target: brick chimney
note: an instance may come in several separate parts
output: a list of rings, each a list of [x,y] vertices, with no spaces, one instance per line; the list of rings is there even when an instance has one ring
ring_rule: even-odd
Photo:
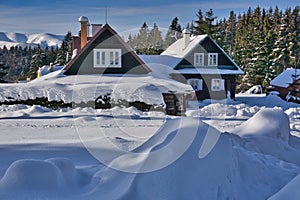
[[[102,28],[102,24],[92,24],[92,36],[93,36]]]
[[[78,20],[81,24],[81,48],[82,48],[86,45],[88,38],[89,30],[88,32],[89,26],[89,22],[87,17],[83,16],[81,16]]]

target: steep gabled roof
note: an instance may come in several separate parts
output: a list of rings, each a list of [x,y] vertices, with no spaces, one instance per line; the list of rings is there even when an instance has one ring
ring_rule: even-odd
[[[283,87],[284,88],[288,88],[294,81],[295,80],[299,80],[300,78],[300,69],[296,69],[288,68],[272,80],[271,80],[270,84],[273,86]]]
[[[196,46],[200,44],[200,42],[204,40],[209,35],[199,35],[197,36],[191,36],[190,38],[190,42],[187,47],[185,47],[184,40],[184,38],[182,38],[176,41],[168,47],[165,51],[160,54],[163,55],[171,56],[179,58],[183,58],[191,52]]]
[[[109,31],[114,38],[125,48],[127,52],[133,56],[135,60],[139,63],[139,66],[143,68],[144,71],[148,73],[151,72],[150,68],[148,68],[144,62],[139,58],[131,47],[122,39],[112,27],[107,24],[105,24],[87,43],[73,59],[67,64],[63,70],[64,72],[64,74],[68,75],[69,74],[68,72],[71,68],[76,67],[80,67],[78,66],[77,66],[76,61],[84,58],[88,54],[86,53],[90,51],[97,45],[94,43],[99,43],[100,40],[99,39],[103,34],[104,32]]]
[[[244,74],[242,70],[240,68],[224,50],[208,35],[206,34],[204,35],[191,36],[189,44],[185,47],[185,43],[184,38],[182,38],[178,40],[168,47],[165,51],[160,54],[163,56],[167,56],[171,58],[173,57],[174,58],[172,62],[169,62],[172,64],[171,67],[175,68],[178,64],[192,52],[197,46],[201,45],[202,42],[207,39],[209,40],[229,59],[232,64],[236,69],[237,70],[230,70],[235,72],[229,72],[229,70],[226,71],[226,73],[240,74],[240,75]]]

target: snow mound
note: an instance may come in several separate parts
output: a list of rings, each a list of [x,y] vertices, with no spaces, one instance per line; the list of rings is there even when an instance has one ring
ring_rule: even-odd
[[[37,113],[41,113],[50,112],[51,110],[51,109],[37,105],[34,105],[32,106],[26,110],[27,113],[32,114]]]
[[[64,158],[51,158],[53,159],[43,160],[28,159],[18,160],[14,162],[9,166],[4,175],[0,181],[0,192],[5,193],[9,191],[14,191],[18,197],[18,192],[37,193],[52,193],[63,194],[70,191],[85,185],[82,183],[86,184],[83,180],[83,175],[76,169],[72,161]]]
[[[251,118],[235,129],[233,132],[234,133],[242,137],[250,137],[265,136],[270,137],[275,139],[279,139],[285,142],[286,143],[288,143],[290,132],[289,119],[282,109],[272,108],[263,108],[256,114]]]
[[[188,116],[199,117],[250,117],[257,113],[261,108],[257,106],[253,106],[251,107],[245,104],[241,104],[231,105],[218,103],[214,103],[212,104],[206,105],[201,108],[197,110],[192,110],[188,112],[187,113]]]
[[[58,190],[60,182],[60,174],[58,168],[54,165],[48,162],[43,161],[39,160],[18,160],[11,164],[7,170],[4,176],[0,182],[0,189],[5,190],[31,190],[54,191]]]
[[[133,155],[123,157],[119,157],[111,161],[108,166],[99,171],[95,176],[101,180],[90,195],[91,199],[98,197],[100,199],[196,199],[265,199],[276,192],[295,176],[298,168],[293,165],[269,156],[246,150],[239,145],[243,144],[243,140],[234,135],[226,133],[222,133],[195,118],[184,118],[183,120],[177,119],[168,119],[163,128],[142,145],[133,150]],[[109,167],[116,167],[131,168],[135,165],[139,166],[140,171],[161,164],[172,158],[177,158],[164,167],[154,171],[145,173],[126,173],[115,170]],[[206,149],[206,156],[199,156],[208,146],[213,147]],[[184,150],[180,156],[175,155]],[[252,170],[258,168],[263,170]],[[277,184],[267,184],[265,183],[276,183]],[[157,156],[152,156],[157,152]]]
[[[22,104],[16,104],[12,105],[1,105],[0,107],[0,111],[1,113],[6,112],[12,112],[22,110],[27,109],[31,106],[24,105]]]

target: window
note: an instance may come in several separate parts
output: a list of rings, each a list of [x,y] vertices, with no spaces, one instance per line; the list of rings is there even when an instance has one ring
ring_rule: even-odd
[[[187,83],[192,86],[192,88],[196,91],[203,90],[203,80],[201,79],[189,79],[188,78]]]
[[[97,68],[115,67],[120,68],[121,66],[121,49],[94,49],[94,67]]]
[[[204,66],[204,53],[195,53],[194,56],[194,66]]]
[[[218,54],[216,53],[208,53],[208,66],[217,66],[218,64]]]
[[[211,82],[211,90],[214,91],[223,91],[225,89],[224,86],[225,80],[223,79],[212,79]]]

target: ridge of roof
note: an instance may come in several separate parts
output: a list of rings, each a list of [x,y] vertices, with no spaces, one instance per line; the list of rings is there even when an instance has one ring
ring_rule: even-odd
[[[202,41],[209,35],[206,34],[202,35],[190,36],[190,41],[186,48],[185,46],[184,48],[184,38],[181,38],[176,41],[168,47],[165,51],[160,54],[162,55],[166,55],[183,58],[191,51]]]

